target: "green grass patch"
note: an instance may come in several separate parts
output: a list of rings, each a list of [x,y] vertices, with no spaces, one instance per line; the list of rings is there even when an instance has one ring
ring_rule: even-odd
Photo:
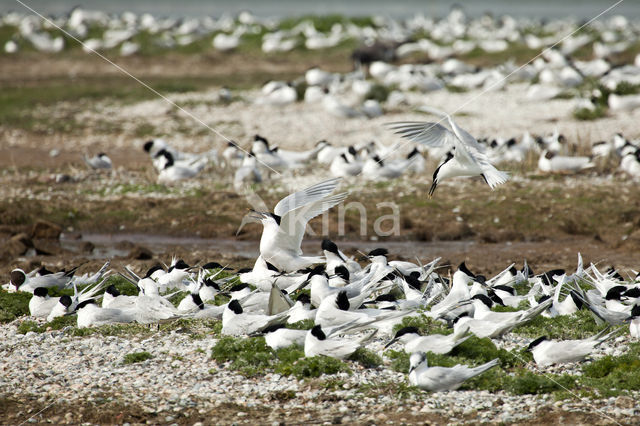
[[[434,319],[430,318],[423,314],[416,316],[412,316],[403,318],[402,322],[394,326],[393,331],[394,336],[398,330],[407,327],[416,327],[422,335],[440,334],[445,335],[451,334],[453,330],[447,327],[441,322]]]
[[[29,332],[43,333],[49,331],[56,330],[60,330],[66,327],[72,327],[76,325],[77,319],[76,315],[70,315],[68,316],[64,316],[58,317],[49,322],[45,323],[41,325],[33,321],[28,320],[21,323],[18,327],[17,332],[20,334],[25,334]]]
[[[127,365],[128,364],[140,363],[153,358],[153,355],[148,352],[144,351],[142,352],[137,352],[126,354],[123,359],[123,364]]]
[[[531,338],[537,338],[544,335],[551,339],[567,340],[568,339],[582,339],[598,333],[607,326],[598,326],[589,310],[583,309],[571,315],[560,316],[549,318],[538,316],[528,323],[513,330],[512,333]]]
[[[382,358],[374,352],[368,349],[360,347],[349,357],[349,360],[354,361],[366,368],[374,368],[380,366],[382,363]]]
[[[318,377],[324,374],[328,375],[350,371],[347,364],[339,360],[325,356],[306,358],[302,347],[294,346],[274,351],[266,345],[264,338],[260,337],[254,338],[235,338],[226,336],[221,338],[212,350],[212,358],[219,363],[228,363],[229,367],[243,375],[250,377],[258,376],[270,371],[287,376],[291,375],[299,379],[313,377]]]
[[[0,290],[0,323],[7,323],[12,321],[21,316],[29,315],[29,302],[33,294],[22,292],[10,293],[4,290]]]
[[[597,105],[594,109],[584,108],[578,108],[573,111],[573,115],[577,120],[584,121],[589,121],[594,120],[605,117],[607,114],[607,108],[600,105]]]

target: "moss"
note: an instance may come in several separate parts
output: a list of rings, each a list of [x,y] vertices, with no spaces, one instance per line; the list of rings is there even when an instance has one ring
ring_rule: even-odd
[[[386,101],[392,89],[384,85],[380,84],[373,84],[366,94],[364,98],[368,100],[370,99],[375,100],[381,103]]]
[[[358,348],[349,358],[349,360],[354,361],[366,368],[374,368],[380,366],[382,363],[382,358],[371,350],[364,348]]]
[[[557,391],[570,390],[575,387],[576,379],[568,375],[539,375],[526,370],[519,370],[515,376],[510,377],[505,383],[505,390],[515,395],[553,393]]]
[[[607,115],[607,108],[599,105],[593,109],[585,108],[578,108],[573,111],[573,116],[578,120],[585,121],[589,121],[604,117]]]
[[[453,329],[449,329],[441,322],[430,318],[423,314],[417,316],[405,317],[400,324],[394,325],[393,332],[394,334],[403,327],[416,327],[422,335],[439,334],[447,335],[452,333]]]
[[[306,319],[308,320],[302,320],[295,323],[289,324],[287,324],[287,328],[295,329],[300,330],[310,330],[315,325],[314,320],[310,319]]]
[[[212,349],[212,358],[219,363],[230,363],[230,368],[237,371],[246,376],[253,376],[257,375],[265,369],[271,367],[274,357],[274,353],[266,344],[264,338],[260,337],[256,338],[235,338],[226,336],[221,338]]]
[[[41,325],[33,321],[23,321],[18,327],[17,332],[21,334],[25,334],[29,332],[43,333],[48,331],[55,330],[60,330],[66,327],[71,327],[75,326],[76,322],[76,316],[62,316],[56,318],[49,322],[45,323]]]
[[[529,323],[519,327],[512,331],[515,334],[531,338],[536,338],[545,335],[553,339],[567,340],[568,339],[581,339],[595,334],[606,327],[597,325],[589,310],[580,310],[572,315],[560,316],[549,318],[539,316],[535,318]]]
[[[298,346],[292,346],[274,351],[267,346],[263,337],[251,338],[235,338],[226,336],[220,339],[212,350],[212,358],[219,363],[228,363],[229,368],[249,377],[258,376],[270,371],[287,376],[291,375],[297,378],[318,377],[324,374],[334,374],[345,371],[349,371],[348,365],[339,360],[327,357],[316,357],[308,358],[304,357],[304,349]]]
[[[343,372],[351,373],[347,364],[337,359],[324,356],[314,356],[316,357],[304,358],[300,358],[289,366],[277,368],[276,372],[283,374],[292,375],[299,379],[304,378],[308,378],[319,377],[323,375],[331,375]]]
[[[21,316],[29,315],[29,309],[28,305],[32,295],[29,293],[19,292],[13,293],[9,293],[4,290],[0,290],[0,323],[5,323],[10,322]]]
[[[142,352],[137,352],[126,354],[123,359],[123,364],[132,364],[146,361],[147,360],[153,358],[153,355],[148,352],[144,351]]]

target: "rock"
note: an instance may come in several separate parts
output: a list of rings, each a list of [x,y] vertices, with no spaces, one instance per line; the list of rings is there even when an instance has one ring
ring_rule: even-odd
[[[29,248],[33,247],[33,243],[27,234],[21,233],[16,235],[11,238],[4,244],[0,250],[0,258],[12,259],[25,254]]]
[[[39,220],[33,225],[31,233],[31,238],[36,239],[58,239],[62,231],[62,228],[54,223],[43,220]]]
[[[81,246],[81,248],[80,248],[83,253],[91,253],[95,249],[95,245],[89,241],[85,241]]]
[[[56,255],[60,254],[63,250],[58,240],[44,239],[34,239],[33,242],[36,254],[41,255]]]
[[[627,409],[634,408],[635,404],[633,399],[629,397],[625,396],[619,396],[615,401],[615,406],[619,408]]]
[[[129,255],[128,257],[132,259],[141,260],[149,260],[153,258],[153,254],[151,250],[143,246],[136,245],[130,250]]]

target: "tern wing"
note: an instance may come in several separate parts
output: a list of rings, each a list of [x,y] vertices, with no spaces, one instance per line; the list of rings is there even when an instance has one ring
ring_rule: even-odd
[[[477,151],[484,152],[484,148],[479,144],[475,138],[466,131],[459,126],[457,124],[450,115],[444,112],[432,107],[428,106],[421,106],[419,110],[440,116],[448,121],[448,123],[456,137],[465,145],[470,147]]]
[[[310,203],[286,212],[282,217],[276,238],[276,245],[285,251],[291,251],[298,254],[302,254],[300,247],[308,221],[343,201],[347,198],[348,193],[341,193],[335,195],[329,196],[313,201]]]
[[[433,122],[393,122],[386,125],[397,134],[413,142],[420,143],[427,146],[434,147],[438,147],[452,145],[456,137],[451,131],[441,124]]]
[[[342,178],[335,178],[324,181],[302,190],[289,195],[277,203],[274,209],[274,213],[279,216],[283,216],[288,212],[322,199],[330,194],[334,191],[341,179]]]

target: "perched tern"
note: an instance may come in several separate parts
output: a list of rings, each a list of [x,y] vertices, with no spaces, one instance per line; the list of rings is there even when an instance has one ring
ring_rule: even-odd
[[[429,367],[427,362],[426,355],[422,352],[418,352],[411,355],[410,360],[409,380],[410,384],[431,392],[455,390],[462,386],[463,382],[480,374],[498,365],[498,359],[493,360],[479,366],[471,368],[460,364],[450,368],[442,367]]]

